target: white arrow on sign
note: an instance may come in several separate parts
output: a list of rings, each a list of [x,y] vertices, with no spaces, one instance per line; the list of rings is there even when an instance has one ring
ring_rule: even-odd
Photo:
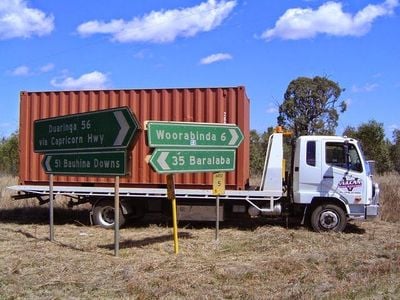
[[[235,129],[229,129],[230,134],[231,132],[232,137],[228,144],[229,146],[234,145],[235,145],[236,141],[239,139],[239,135],[237,133]]]
[[[116,146],[122,145],[125,138],[130,128],[128,123],[122,111],[116,111],[115,110],[114,115],[119,124],[120,128],[120,130],[116,139],[115,140],[113,145]]]
[[[161,153],[158,159],[157,158],[157,162],[163,170],[170,170],[170,168],[166,161],[167,158],[169,154],[169,152],[161,152]]]
[[[52,156],[51,155],[47,156],[47,157],[44,164],[45,164],[45,165],[47,172],[52,172],[52,169],[50,163]]]

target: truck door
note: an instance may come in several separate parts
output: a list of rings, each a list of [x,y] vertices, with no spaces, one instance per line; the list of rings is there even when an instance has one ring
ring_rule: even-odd
[[[323,143],[321,170],[322,171],[321,182],[319,189],[321,196],[338,198],[348,204],[352,215],[364,215],[364,210],[363,203],[363,199],[366,199],[366,195],[367,191],[366,187],[364,165],[363,167],[361,156],[355,144],[345,141],[329,141],[325,140]]]
[[[320,196],[321,174],[321,154],[322,148],[321,143],[321,139],[310,137],[301,137],[297,140],[294,166],[293,189],[294,202],[297,203],[307,204],[311,203],[312,199]]]

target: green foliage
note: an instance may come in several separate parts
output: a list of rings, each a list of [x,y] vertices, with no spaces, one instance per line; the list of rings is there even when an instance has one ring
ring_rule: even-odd
[[[264,162],[267,149],[269,136],[272,134],[273,129],[269,127],[268,132],[264,132],[263,134],[259,134],[256,130],[251,130],[250,133],[250,170],[251,176],[257,176],[261,175],[264,167]]]
[[[18,133],[13,133],[9,138],[3,138],[0,142],[0,173],[4,174],[17,175],[19,167],[19,150]]]
[[[346,102],[342,102],[338,103],[342,90],[338,84],[324,77],[317,76],[313,78],[301,77],[291,81],[284,95],[284,101],[279,107],[278,124],[293,131],[295,138],[301,135],[324,134],[333,134],[338,124],[339,115],[338,108],[342,114],[346,109]]]
[[[381,174],[387,172],[393,171],[393,166],[389,150],[391,145],[389,141],[385,140],[385,135],[384,130],[383,123],[379,123],[374,120],[372,120],[367,123],[361,124],[357,129],[353,127],[347,127],[345,131],[344,130],[344,135],[355,138],[360,141],[365,155],[367,160],[376,160],[376,171]]]
[[[394,170],[395,170],[400,173],[400,129],[395,129],[393,133],[393,137],[394,141],[393,145],[391,145],[390,150],[390,156],[393,163]]]
[[[262,133],[258,133],[255,129],[250,131],[250,172],[253,177],[259,176],[263,173],[264,166],[268,145],[269,138],[274,131],[274,127],[269,127],[268,130]],[[284,153],[284,159],[286,159],[286,166],[288,170],[290,168],[291,146],[291,139],[284,139],[283,149]]]

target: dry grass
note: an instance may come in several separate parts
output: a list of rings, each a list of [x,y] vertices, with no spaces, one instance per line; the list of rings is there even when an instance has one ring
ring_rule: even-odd
[[[164,298],[168,299],[185,298],[220,299],[225,298],[270,299],[349,298],[400,298],[400,229],[393,224],[380,221],[354,226],[346,234],[317,234],[304,229],[288,229],[278,226],[262,226],[248,229],[224,228],[220,231],[220,243],[213,242],[214,233],[213,229],[180,229],[180,255],[174,255],[170,228],[155,225],[121,229],[120,258],[113,257],[113,232],[93,227],[80,227],[73,225],[56,226],[56,243],[47,242],[48,225],[17,224],[0,224],[0,293],[5,299],[28,298],[78,298],[82,299],[97,298],[136,298],[145,299]]]
[[[113,257],[113,231],[82,225],[83,216],[61,208],[55,217],[57,222],[64,213],[64,222],[59,221],[55,229],[55,244],[48,241],[48,228],[45,217],[42,221],[18,216],[1,220],[1,213],[4,209],[0,206],[0,299],[96,299],[115,298],[152,299],[156,298],[169,299],[329,299],[400,299],[400,229],[398,223],[379,221],[350,224],[345,234],[318,234],[303,228],[286,228],[282,226],[259,223],[243,224],[240,228],[225,223],[221,229],[219,242],[214,241],[213,224],[193,227],[189,224],[180,224],[180,255],[173,255],[172,229],[167,225],[157,225],[145,222],[121,230],[120,257]],[[45,214],[46,209],[28,207],[31,214]],[[3,198],[1,205],[10,200]],[[384,200],[385,206],[390,201]]]
[[[13,208],[15,207],[15,203],[12,201],[10,201],[11,195],[11,191],[6,188],[6,187],[18,184],[18,181],[16,177],[9,176],[5,175],[0,175],[0,209],[4,209]]]
[[[384,176],[378,176],[377,180],[379,183],[381,192],[380,196],[381,200],[381,219],[386,221],[395,222],[400,222],[400,178],[399,174],[391,173],[393,174],[387,174]]]

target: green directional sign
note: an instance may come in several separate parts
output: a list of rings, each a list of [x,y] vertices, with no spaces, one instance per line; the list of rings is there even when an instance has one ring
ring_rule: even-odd
[[[34,123],[34,151],[40,153],[55,152],[59,151],[92,150],[123,149],[127,148],[132,140],[134,135],[139,128],[139,123],[131,112],[128,107],[122,107],[113,109],[101,110],[92,112],[75,114],[52,118],[37,120]]]
[[[179,149],[159,148],[154,151],[149,162],[158,173],[171,173],[206,172],[227,171],[231,171],[235,169],[236,153],[236,149],[191,149],[183,148]]]
[[[46,173],[65,175],[101,175],[99,176],[113,175],[117,176],[122,175],[126,175],[127,171],[126,155],[126,151],[104,151],[100,152],[89,152],[67,153],[53,153],[45,155],[42,161],[42,165]]]
[[[244,137],[239,127],[234,124],[206,123],[171,122],[149,121],[147,124],[147,129],[148,143],[150,147],[185,147],[208,148],[237,148],[243,140]]]

